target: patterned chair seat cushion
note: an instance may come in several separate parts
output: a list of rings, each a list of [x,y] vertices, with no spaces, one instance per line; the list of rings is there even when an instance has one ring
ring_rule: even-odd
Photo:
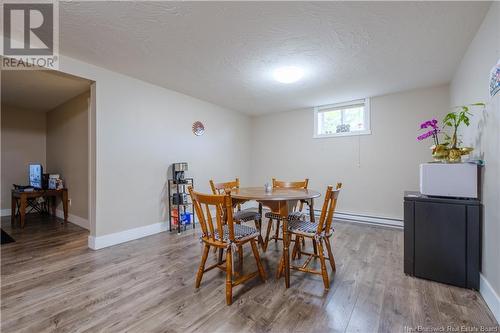
[[[302,221],[306,219],[307,215],[306,213],[300,212],[293,212],[288,215],[288,221],[299,220],[299,221],[302,220]]]
[[[262,217],[261,216],[258,211],[256,211],[252,209],[243,209],[245,210],[238,211],[233,214],[233,218],[235,221],[239,221],[244,222],[258,220]]]
[[[308,220],[290,220],[288,224],[288,230],[295,233],[300,233],[304,234],[313,235],[317,232],[318,227],[318,223],[316,222],[312,222]],[[331,227],[330,231],[327,236],[331,236],[335,230]]]
[[[317,233],[318,223],[309,221],[295,220],[290,220],[289,224],[288,225],[288,230],[293,232],[307,234],[313,234]]]
[[[296,220],[304,220],[306,216],[306,214],[302,212],[293,212],[288,215],[288,219],[289,221]],[[279,213],[271,212],[267,212],[265,215],[266,218],[276,219],[275,220],[281,219],[281,215]]]
[[[255,228],[245,225],[237,224],[233,224],[234,228],[235,240],[241,240],[258,237],[260,235],[259,231]],[[228,225],[224,225],[223,228],[223,237],[222,241],[228,241],[229,237]],[[217,231],[215,231],[214,238],[220,240],[219,235]]]
[[[281,218],[280,214],[272,212],[266,212],[265,215],[266,218],[276,219],[280,219]]]

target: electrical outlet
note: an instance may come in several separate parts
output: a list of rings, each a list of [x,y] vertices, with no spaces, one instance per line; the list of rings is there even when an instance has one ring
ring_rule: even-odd
[[[69,197],[68,202],[69,206],[73,205],[72,204],[72,199],[70,198]]]

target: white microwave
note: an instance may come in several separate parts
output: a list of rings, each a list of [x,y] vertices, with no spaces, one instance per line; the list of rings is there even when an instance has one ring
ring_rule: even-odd
[[[425,195],[432,196],[464,198],[479,198],[479,166],[472,163],[425,163],[420,165],[420,192]]]

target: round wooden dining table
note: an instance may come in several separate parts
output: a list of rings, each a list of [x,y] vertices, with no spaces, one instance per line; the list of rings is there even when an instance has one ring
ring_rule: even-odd
[[[298,201],[306,201],[310,208],[310,219],[314,222],[313,200],[321,195],[319,192],[308,189],[274,188],[269,192],[266,192],[264,186],[260,187],[243,187],[231,190],[231,196],[233,201],[233,205],[237,205],[249,201],[256,201],[269,208],[272,212],[279,213],[282,218],[283,240],[283,254],[282,259],[284,267],[285,285],[287,289],[290,284],[290,264],[289,251],[288,226],[288,215],[296,205]]]

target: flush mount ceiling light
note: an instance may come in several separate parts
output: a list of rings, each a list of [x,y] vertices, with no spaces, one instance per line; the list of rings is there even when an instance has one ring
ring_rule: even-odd
[[[281,67],[277,69],[273,72],[273,76],[276,81],[283,83],[287,83],[287,84],[296,82],[302,78],[304,74],[304,70],[300,68],[295,66],[287,66],[285,67]]]

